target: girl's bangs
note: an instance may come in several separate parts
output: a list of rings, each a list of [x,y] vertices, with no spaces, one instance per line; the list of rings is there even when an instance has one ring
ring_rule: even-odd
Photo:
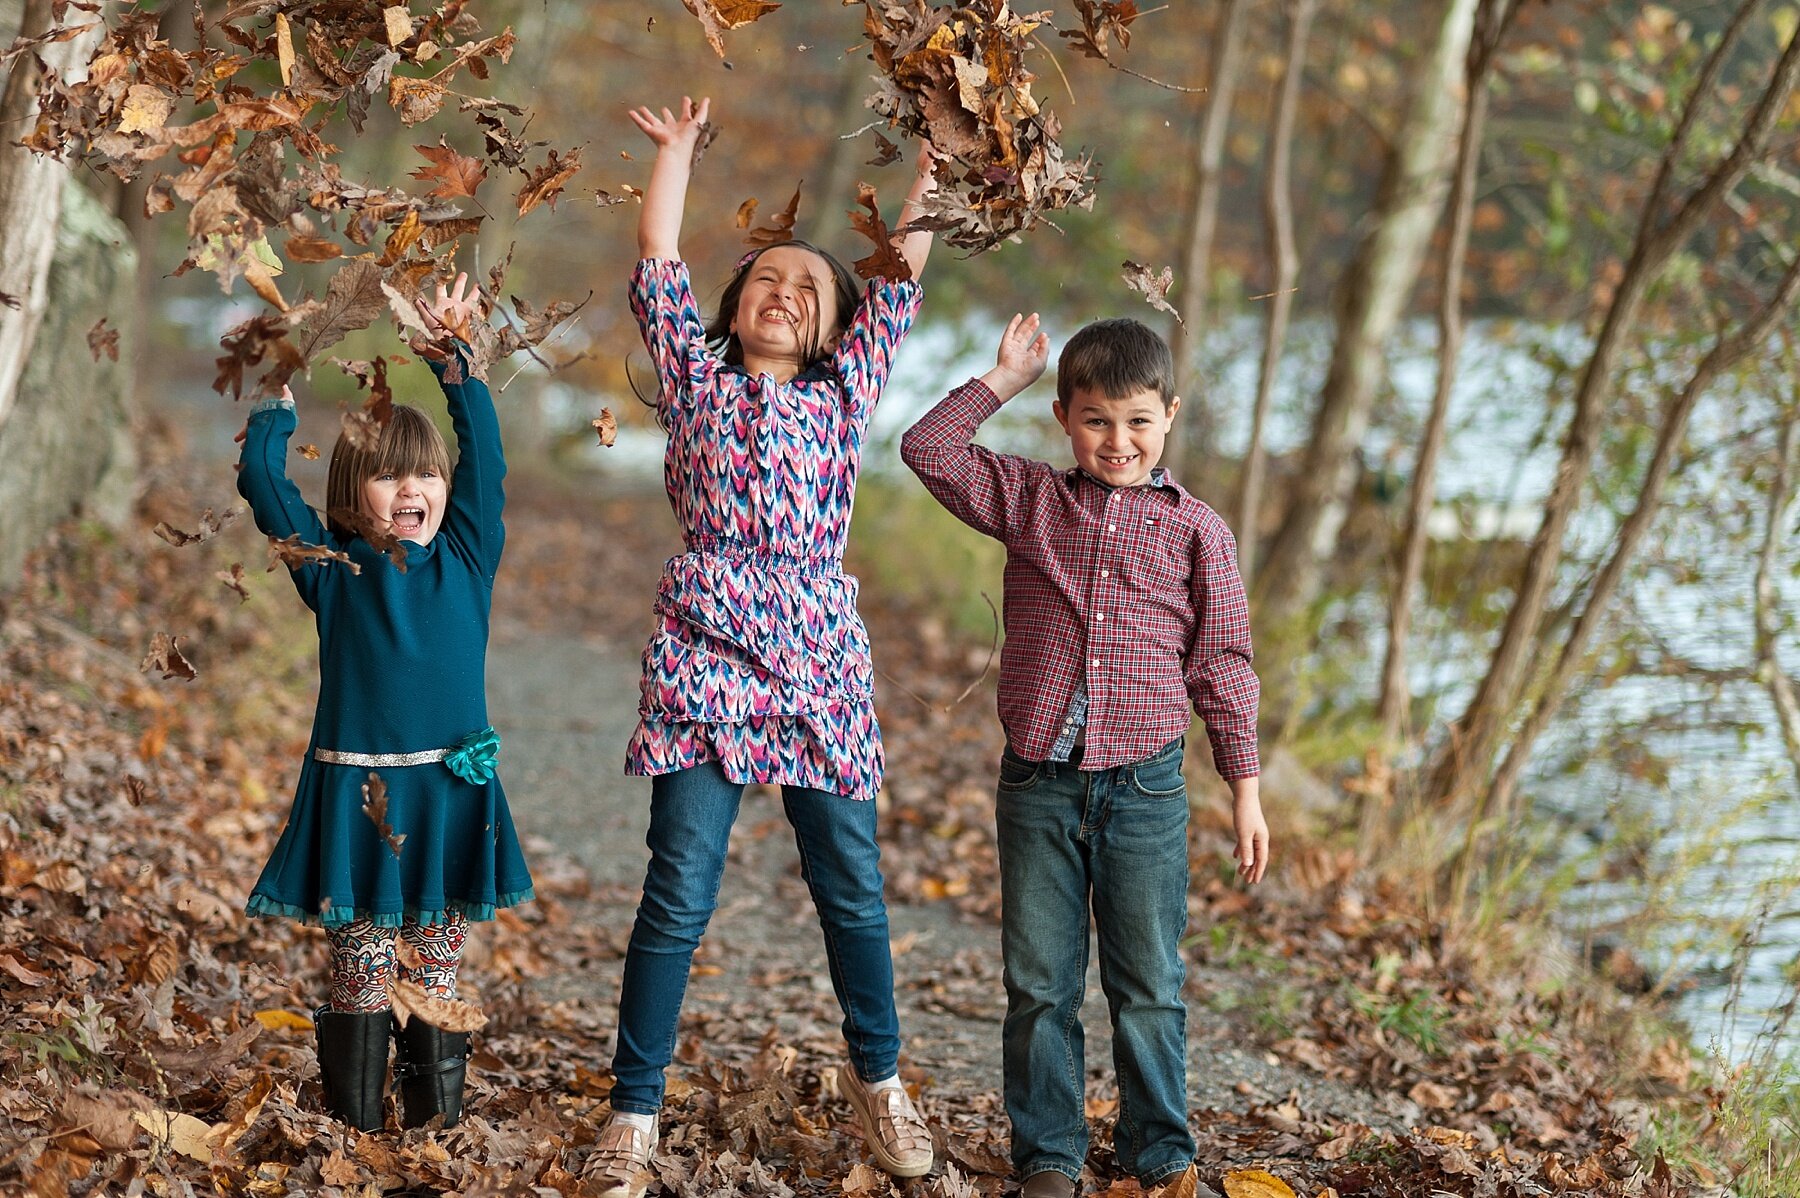
[[[418,475],[430,470],[447,479],[449,472],[448,451],[442,436],[435,424],[418,409],[396,404],[389,424],[382,431],[378,445],[370,456],[371,464],[367,478],[386,472],[402,475]]]

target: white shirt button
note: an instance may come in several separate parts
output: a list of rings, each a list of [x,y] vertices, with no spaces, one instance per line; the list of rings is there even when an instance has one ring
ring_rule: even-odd
[[[1103,622],[1106,617],[1104,612],[1097,612],[1095,618],[1097,622]]]
[[[1092,659],[1090,663],[1092,668],[1098,668],[1100,664],[1099,659]]]
[[[1109,571],[1103,567],[1099,572],[1099,577],[1103,579],[1107,578],[1109,575]]]
[[[1111,523],[1107,524],[1107,531],[1111,532],[1116,530],[1116,525]]]

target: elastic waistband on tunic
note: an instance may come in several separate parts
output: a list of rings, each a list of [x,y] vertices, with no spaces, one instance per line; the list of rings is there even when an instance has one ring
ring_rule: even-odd
[[[732,538],[707,535],[694,535],[685,539],[689,552],[712,554],[773,569],[790,571],[817,576],[831,576],[842,572],[842,558],[831,554],[790,554],[777,552],[758,545]]]

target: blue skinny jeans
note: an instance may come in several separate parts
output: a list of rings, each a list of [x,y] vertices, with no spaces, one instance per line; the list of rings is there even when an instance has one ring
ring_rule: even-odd
[[[652,854],[625,959],[611,1101],[614,1110],[650,1114],[660,1109],[693,954],[716,908],[730,834],[744,789],[711,762],[654,778],[647,844]],[[881,1080],[895,1073],[900,1048],[887,915],[879,866],[875,803],[802,787],[783,786],[783,808],[795,833],[802,869],[823,929],[829,971],[844,1018],[842,1025],[852,1066],[865,1081]]]

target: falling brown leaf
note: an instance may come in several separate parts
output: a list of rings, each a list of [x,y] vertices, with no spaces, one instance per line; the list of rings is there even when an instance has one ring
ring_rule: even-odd
[[[360,574],[361,566],[352,561],[346,553],[318,545],[306,544],[297,532],[286,538],[269,537],[270,563],[266,570],[273,571],[279,564],[295,569],[312,564],[342,563],[354,574]]]
[[[222,584],[239,595],[241,602],[250,599],[250,594],[245,584],[245,578],[242,563],[233,562],[227,571],[216,572],[215,576]]]
[[[1171,267],[1164,266],[1159,274],[1153,274],[1150,267],[1127,259],[1123,264],[1124,270],[1122,278],[1130,288],[1141,293],[1152,307],[1175,316],[1178,322],[1182,324],[1180,315],[1166,298],[1174,280]]]
[[[725,53],[722,32],[753,22],[780,7],[780,0],[683,0],[684,5],[699,21],[708,42],[719,58],[724,59]]]
[[[546,162],[534,171],[528,172],[526,184],[517,197],[518,215],[522,217],[540,204],[547,202],[552,209],[564,186],[580,169],[580,147],[575,147],[559,160],[558,152],[553,148],[548,151]]]
[[[486,176],[487,168],[480,159],[463,155],[441,138],[438,146],[416,145],[412,148],[426,158],[430,164],[411,172],[410,177],[437,184],[426,195],[431,198],[473,197],[477,188]]]
[[[212,508],[205,509],[200,517],[197,532],[188,533],[175,528],[166,522],[158,522],[152,530],[157,536],[174,546],[181,547],[192,544],[202,543],[213,538],[225,527],[242,515],[243,508],[231,507],[216,515]]]
[[[387,309],[387,299],[382,289],[383,271],[373,260],[356,258],[340,268],[328,284],[322,308],[294,329],[290,339],[302,359],[307,361],[351,332],[369,327]]]
[[[1233,1170],[1224,1174],[1222,1182],[1227,1198],[1296,1198],[1294,1190],[1284,1181],[1270,1173],[1257,1169]]]
[[[387,42],[390,47],[398,47],[411,38],[414,32],[412,18],[405,3],[382,8],[382,12],[385,28]]]
[[[274,17],[277,48],[277,60],[280,77],[283,87],[291,87],[294,67],[297,61],[292,41],[290,20],[285,13],[277,12]]]
[[[95,361],[98,362],[103,353],[116,363],[119,357],[119,330],[108,327],[107,318],[103,317],[88,330],[87,342]]]
[[[1129,26],[1140,16],[1135,0],[1073,0],[1081,23],[1081,29],[1060,31],[1059,36],[1069,40],[1083,55],[1112,63],[1112,43],[1116,41],[1120,50],[1128,49],[1131,37]]]
[[[316,263],[342,257],[343,249],[328,239],[309,234],[290,234],[283,247],[289,260],[298,263]]]
[[[883,219],[878,207],[875,188],[863,182],[857,184],[857,201],[862,210],[852,209],[849,213],[853,229],[874,242],[874,250],[868,255],[855,261],[853,265],[858,275],[867,281],[878,278],[900,281],[913,278],[910,264],[893,243],[893,235]]]
[[[295,447],[295,452],[304,459],[310,461],[317,461],[321,455],[317,445],[310,443],[305,443]]]
[[[872,130],[873,134],[877,142],[877,152],[875,156],[867,161],[867,165],[879,167],[888,165],[902,157],[898,144],[883,135],[879,130]]]
[[[370,771],[367,782],[362,785],[363,802],[362,811],[376,827],[378,835],[382,837],[396,858],[400,857],[403,843],[406,838],[404,834],[395,834],[387,819],[387,807],[388,801],[386,785],[377,773]]]
[[[597,206],[602,207],[616,206],[627,202],[628,197],[623,195],[614,195],[602,189],[596,189],[595,196]]]
[[[592,427],[596,430],[599,445],[603,447],[610,447],[616,442],[617,430],[616,420],[610,409],[603,408],[599,416],[591,421]]]
[[[408,551],[406,544],[359,510],[342,507],[329,509],[328,518],[350,529],[376,550],[387,555],[391,563],[402,574],[407,573]]]
[[[146,655],[140,664],[140,670],[146,673],[159,672],[164,680],[179,678],[183,680],[195,680],[198,672],[179,650],[178,641],[185,638],[175,635],[160,632],[153,635]]]
[[[414,1017],[448,1032],[471,1032],[487,1024],[487,1017],[476,1005],[467,1002],[431,995],[416,983],[401,978],[389,983],[389,993],[396,1022],[403,1028]]]
[[[740,204],[734,218],[735,227],[739,229],[747,229],[750,225],[759,202],[756,197],[749,197]]]
[[[744,243],[756,248],[764,248],[792,240],[794,236],[793,229],[797,215],[797,209],[801,194],[802,179],[786,207],[771,218],[768,225],[750,229]]]
[[[389,103],[396,111],[404,125],[410,126],[429,119],[437,114],[449,93],[445,87],[431,79],[394,76],[389,83]]]

